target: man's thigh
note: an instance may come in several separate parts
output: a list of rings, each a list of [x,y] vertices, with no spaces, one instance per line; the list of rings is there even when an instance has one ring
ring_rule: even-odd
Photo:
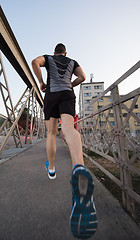
[[[72,115],[68,114],[61,114],[61,122],[62,130],[65,128],[74,128],[74,119]]]
[[[64,93],[61,98],[61,101],[59,105],[59,109],[60,115],[62,114],[66,114],[70,115],[74,117],[75,115],[75,108],[76,100],[75,102],[76,98],[75,95],[73,91],[64,91]]]
[[[45,120],[47,121],[51,118],[59,118],[60,116],[59,111],[59,107],[58,102],[59,104],[60,93],[58,92],[56,93],[48,93],[45,95],[44,102],[44,108]]]

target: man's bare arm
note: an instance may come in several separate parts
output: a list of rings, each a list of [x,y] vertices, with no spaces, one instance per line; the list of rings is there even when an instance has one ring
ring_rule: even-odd
[[[78,77],[72,82],[72,87],[74,87],[80,84],[84,81],[85,81],[86,77],[81,67],[80,66],[76,68],[74,72],[74,75]]]
[[[35,58],[32,62],[32,67],[35,74],[40,84],[40,90],[44,92],[45,92],[46,88],[46,85],[43,81],[41,69],[41,67],[43,67],[45,63],[45,58],[42,56]]]

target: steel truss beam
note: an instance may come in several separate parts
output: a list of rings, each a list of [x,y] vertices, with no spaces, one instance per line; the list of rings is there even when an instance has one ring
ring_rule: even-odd
[[[21,145],[20,132],[22,132],[22,135],[25,134],[25,142],[26,142],[28,134],[30,135],[30,144],[32,141],[33,135],[40,137],[45,135],[45,129],[44,122],[42,117],[43,107],[43,99],[35,80],[25,58],[19,45],[10,26],[2,9],[0,5],[0,49],[9,61],[24,82],[28,86],[24,92],[15,107],[13,107],[9,89],[8,86],[7,79],[4,86],[1,82],[0,87],[1,91],[6,110],[8,116],[3,124],[0,129],[1,134],[5,129],[6,135],[4,141],[0,147],[0,154],[1,154],[8,140],[9,136],[13,135],[17,147]],[[26,122],[26,129],[25,133],[18,124],[18,122],[25,108],[26,108],[29,115]],[[9,129],[5,128],[9,120],[11,125]],[[0,71],[0,75],[4,74],[3,67]],[[4,90],[8,92],[7,97],[4,93]],[[10,108],[7,103],[10,101]],[[30,125],[29,132],[27,131]],[[16,142],[18,138],[19,142]],[[19,106],[21,106],[20,111]],[[25,97],[25,102],[24,100]]]
[[[43,110],[37,103],[36,94],[34,90],[32,94],[31,94],[29,99],[27,103],[27,113],[26,124],[25,139],[25,143],[27,143],[28,135],[29,137],[29,142],[32,143],[33,137],[34,135],[37,138],[45,137],[45,127],[43,117]],[[42,131],[41,129],[42,127]]]
[[[3,64],[1,56],[1,53],[0,56],[0,68],[1,66],[0,73],[0,78],[3,73],[4,80],[4,84],[3,85],[1,81],[0,84],[0,89],[2,97],[5,107],[7,114],[7,120],[0,129],[0,134],[3,129],[3,127],[7,124],[5,123],[9,122],[11,126],[11,122],[14,121],[15,121],[16,117],[15,114],[11,97],[6,76]],[[20,138],[20,134],[18,124],[16,124],[14,129],[12,133],[16,147],[20,146],[21,148],[22,146],[22,144]],[[6,94],[5,92],[6,90]]]
[[[33,92],[34,88],[32,88],[27,98],[27,99],[23,105],[18,115],[10,129],[6,137],[5,138],[5,139],[0,148],[0,154],[1,154],[6,144],[9,137],[9,135],[10,137],[12,133],[16,125],[17,125],[23,111],[26,106],[26,104],[28,100],[29,99],[32,92]]]
[[[45,137],[45,127],[43,117],[43,111],[39,104],[37,105],[35,97],[35,91],[33,87],[30,91],[27,87],[22,96],[14,108],[15,113],[17,113],[17,116],[14,121],[11,121],[11,127],[8,129],[6,129],[6,136],[0,148],[0,156],[5,147],[9,137],[12,135],[13,131],[15,128],[15,126],[17,126],[24,109],[27,109],[26,132],[19,126],[21,133],[22,131],[22,137],[24,134],[25,138],[25,144],[27,143],[27,139],[29,136],[29,142],[31,145],[33,138],[33,136],[36,136],[36,139],[39,138]],[[7,121],[8,123],[8,118],[5,117],[5,119],[6,119],[1,128],[1,132],[3,130],[6,125]],[[30,102],[32,102],[33,103],[29,105]],[[35,104],[35,109],[34,107]],[[36,110],[37,108],[37,112]]]

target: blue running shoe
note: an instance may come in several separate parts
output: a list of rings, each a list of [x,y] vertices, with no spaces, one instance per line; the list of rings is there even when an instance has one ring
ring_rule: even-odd
[[[94,186],[93,179],[90,173],[85,166],[81,165],[76,165],[78,166],[75,166],[72,172],[71,182],[72,188],[73,200],[73,204],[70,218],[71,230],[74,237],[82,239],[86,239],[91,237],[96,231],[97,227],[97,220],[96,211],[93,199],[93,194]]]
[[[49,170],[49,161],[47,159],[45,166],[45,167],[48,172],[48,177],[51,179],[55,179],[56,178],[56,174],[55,169],[53,170]]]

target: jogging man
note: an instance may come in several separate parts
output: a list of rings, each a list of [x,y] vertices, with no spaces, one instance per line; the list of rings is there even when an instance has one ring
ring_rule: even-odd
[[[45,92],[44,105],[44,109],[45,119],[47,130],[47,135],[46,150],[48,159],[45,165],[50,179],[56,179],[55,165],[56,143],[56,136],[57,132],[58,120],[61,116],[61,127],[70,151],[72,162],[72,167],[73,167],[71,180],[73,199],[73,203],[70,220],[71,222],[71,230],[74,236],[82,239],[86,239],[92,236],[95,232],[97,227],[97,223],[96,212],[93,199],[93,192],[94,186],[92,177],[90,173],[84,165],[82,149],[81,138],[79,133],[74,127],[75,105],[75,96],[73,88],[81,83],[85,80],[85,75],[82,69],[76,61],[67,57],[66,56],[66,47],[60,42],[55,48],[54,55],[48,55],[40,56],[33,60],[32,63],[33,70],[40,84],[40,91]],[[41,71],[41,67],[45,67],[47,71],[47,85],[43,80]],[[72,74],[76,75],[76,79],[71,83]]]

